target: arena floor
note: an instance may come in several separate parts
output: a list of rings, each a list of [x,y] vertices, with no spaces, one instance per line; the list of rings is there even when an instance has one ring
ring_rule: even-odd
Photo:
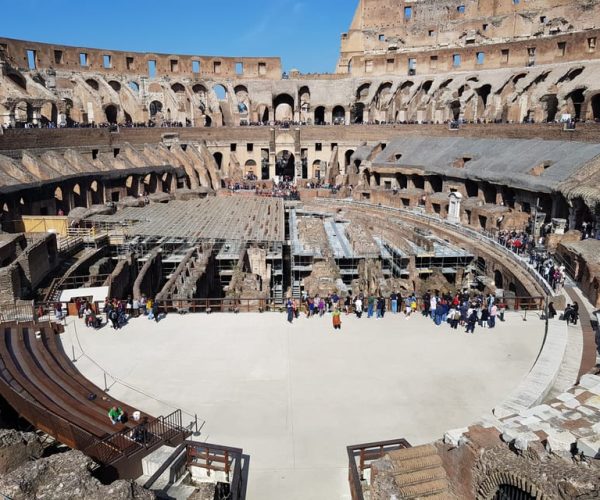
[[[98,331],[87,329],[80,320],[70,320],[62,341],[68,354],[74,346],[78,369],[102,388],[106,370],[111,394],[154,415],[166,414],[178,407],[206,422],[199,440],[242,448],[250,457],[249,500],[317,500],[348,499],[346,445],[405,437],[413,446],[441,437],[446,430],[465,426],[487,412],[508,395],[532,366],[543,340],[543,324],[533,313],[523,322],[521,314],[513,313],[494,330],[477,329],[474,336],[465,334],[463,330],[451,331],[447,324],[439,327],[418,315],[407,320],[401,315],[387,314],[384,320],[344,317],[341,333],[333,331],[330,317],[299,320],[288,326],[283,314],[256,314],[170,315],[157,324],[144,318],[134,319],[118,333],[107,326]]]

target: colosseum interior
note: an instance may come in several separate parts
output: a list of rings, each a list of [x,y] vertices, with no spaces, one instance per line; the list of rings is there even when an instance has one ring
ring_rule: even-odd
[[[2,399],[41,434],[85,454],[78,459],[124,481],[142,477],[142,457],[164,445],[187,446],[187,461],[169,462],[172,469],[205,459],[225,468],[206,467],[210,492],[193,498],[245,498],[239,449],[193,447],[187,427],[151,417],[164,432],[153,431],[158,440],[129,456],[120,438],[93,426],[93,401],[71,418],[62,418],[73,403],[35,382],[33,364],[52,378],[50,365],[70,362],[71,353],[37,355],[27,338],[53,336],[69,327],[55,314],[57,302],[77,318],[66,292],[104,288],[110,297],[139,301],[152,297],[164,313],[284,313],[289,301],[330,294],[423,295],[430,290],[492,294],[510,310],[547,316],[550,301],[560,311],[576,300],[580,305],[577,327],[558,320],[546,321],[545,340],[536,362],[519,387],[523,394],[495,408],[495,413],[450,432],[436,442],[411,447],[405,439],[348,446],[348,482],[337,498],[381,500],[395,498],[596,498],[600,493],[600,384],[595,333],[600,305],[600,46],[600,0],[359,0],[351,26],[341,37],[340,55],[334,74],[283,73],[280,58],[199,56],[115,51],[0,38],[0,316],[6,339],[0,350]],[[9,460],[0,460],[0,493],[16,493],[24,472]],[[144,488],[118,486],[122,498],[155,498],[151,480]],[[34,444],[20,440],[1,445],[25,463]],[[548,259],[564,274],[558,285],[532,263]],[[61,390],[75,380],[94,393],[70,363]],[[100,316],[104,296],[92,304]],[[527,249],[513,245],[525,235]],[[29,347],[23,355],[15,338]]]

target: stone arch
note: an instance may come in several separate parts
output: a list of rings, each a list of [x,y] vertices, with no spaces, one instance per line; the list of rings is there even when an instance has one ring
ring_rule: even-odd
[[[117,106],[113,104],[108,104],[110,105],[105,106],[104,110],[106,118],[106,121],[111,124],[116,124],[118,121],[118,110]]]
[[[513,472],[505,471],[492,471],[487,475],[487,479],[480,485],[477,497],[483,500],[491,500],[499,498],[519,498],[525,500],[534,500],[538,498],[542,498],[542,491],[539,486],[528,479],[519,476]]]
[[[461,111],[461,104],[459,100],[455,100],[451,102],[449,107],[450,107],[451,118],[456,121],[459,120]]]
[[[288,94],[284,93],[276,96],[273,101],[273,107],[276,121],[293,121],[294,117],[294,98]]]
[[[61,213],[66,214],[67,212],[67,206],[66,201],[64,198],[63,190],[60,186],[56,186],[54,193],[54,197],[55,207],[57,215]]]
[[[275,172],[276,176],[279,176],[293,180],[295,176],[295,155],[290,151],[285,149],[278,152],[276,156],[276,165]]]
[[[33,118],[33,109],[31,105],[26,101],[20,101],[15,104],[14,108],[15,121],[18,123],[30,123]]]
[[[325,107],[323,106],[319,106],[315,108],[314,115],[314,124],[316,125],[320,125],[325,124]]]
[[[224,85],[220,84],[215,84],[212,89],[216,96],[219,101],[226,101],[228,98],[228,94],[227,89]]]
[[[356,100],[359,101],[366,102],[368,97],[371,85],[371,83],[367,82],[368,83],[364,83],[357,88],[356,93]]]
[[[185,93],[185,89],[184,85],[178,82],[176,82],[171,85],[171,90],[177,94]]]
[[[260,104],[257,109],[257,117],[259,122],[265,123],[269,122],[269,109],[268,105],[262,104]]]
[[[26,80],[23,76],[15,72],[10,72],[5,76],[12,82],[23,90],[27,91],[27,87]]]
[[[44,104],[41,109],[41,119],[42,123],[52,123],[57,124],[58,116],[58,111],[57,107],[55,103],[49,101]]]
[[[150,116],[154,118],[157,114],[162,113],[163,107],[163,103],[157,100],[155,100],[150,103],[149,108]]]
[[[241,114],[246,114],[249,112],[250,104],[249,97],[249,93],[247,87],[243,85],[237,85],[234,89],[235,94],[237,103],[238,111]]]
[[[312,167],[312,173],[311,178],[314,178],[319,180],[322,179],[321,164],[321,160],[318,160],[318,159],[313,162]]]
[[[503,287],[504,281],[503,276],[500,270],[495,270],[494,273],[494,283],[497,289],[503,289]]]
[[[96,91],[100,90],[99,89],[99,85],[98,81],[92,78],[89,78],[85,80],[85,83],[91,88]]]
[[[337,105],[333,108],[332,113],[332,118],[333,124],[344,124],[345,122],[345,109],[342,105]]]
[[[352,107],[351,112],[351,123],[358,124],[362,124],[364,121],[364,113],[365,107],[364,103],[360,102],[356,102]]]
[[[207,92],[207,89],[204,85],[200,84],[195,84],[192,88],[192,92],[201,96],[205,96]]]
[[[491,86],[489,83],[478,88],[476,91],[479,98],[479,104],[482,105],[482,112],[487,106],[488,102],[488,98],[491,92]]]
[[[584,116],[584,112],[583,105],[585,101],[585,93],[586,87],[582,88],[578,88],[567,94],[566,98],[569,112],[570,112],[575,120],[580,120]]]
[[[116,92],[120,92],[121,88],[121,84],[117,81],[116,80],[112,80],[108,82],[108,85]]]
[[[544,121],[551,122],[555,121],[558,110],[558,99],[556,94],[548,94],[543,96],[539,101],[545,105],[546,116]]]
[[[220,152],[215,152],[213,155],[213,157],[217,165],[217,168],[220,170],[222,168],[223,158],[223,154]]]
[[[345,167],[347,168],[350,166],[351,162],[351,158],[355,151],[351,149],[345,151]]]
[[[245,162],[244,170],[244,174],[247,176],[251,174],[258,177],[257,166],[256,160],[250,159]]]
[[[85,197],[85,193],[82,189],[79,183],[76,183],[73,187],[72,191],[73,195],[73,205],[76,207],[86,207],[87,205]]]
[[[128,84],[128,86],[131,90],[137,94],[138,93],[139,93],[140,88],[138,83],[135,81],[130,81]]]

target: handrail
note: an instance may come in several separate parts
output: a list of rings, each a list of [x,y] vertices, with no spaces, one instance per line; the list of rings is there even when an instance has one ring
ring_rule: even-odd
[[[404,438],[400,439],[354,445],[347,447],[347,453],[349,461],[349,479],[352,500],[365,500],[361,483],[364,479],[364,470],[371,468],[371,462],[381,458],[387,453],[391,451],[410,448],[412,447],[408,441]],[[357,465],[357,456],[359,460]]]

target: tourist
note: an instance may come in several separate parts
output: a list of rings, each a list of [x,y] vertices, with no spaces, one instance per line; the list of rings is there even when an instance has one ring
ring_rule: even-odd
[[[118,423],[124,423],[125,415],[124,411],[119,407],[115,406],[112,406],[108,412],[108,415],[113,425],[117,424]]]
[[[477,310],[476,308],[472,308],[469,315],[468,314],[466,333],[470,333],[474,334],[475,327],[478,321],[478,317]]]
[[[346,297],[344,301],[344,310],[346,315],[349,315],[352,301],[352,297],[350,292]]]
[[[286,304],[287,316],[287,320],[290,324],[293,322],[294,314],[294,310],[292,301],[289,297]]]
[[[383,296],[379,296],[377,299],[376,304],[376,319],[380,319],[383,318],[385,309],[385,300]]]
[[[398,295],[396,291],[394,290],[390,296],[391,304],[391,310],[393,314],[397,314],[398,302]]]
[[[362,316],[363,310],[363,302],[361,298],[361,295],[358,295],[355,300],[354,309],[355,307],[355,312],[356,315],[359,320]]]
[[[553,302],[550,302],[548,306],[548,318],[550,319],[554,319],[554,318],[557,314],[557,312],[554,306]]]
[[[132,302],[132,311],[133,317],[137,317],[136,318],[139,316],[140,308],[140,302],[138,298],[134,298]]]
[[[489,313],[488,324],[488,326],[491,330],[491,328],[495,328],[497,312],[497,307],[495,303],[494,302],[491,306]]]
[[[339,330],[341,330],[341,314],[338,308],[337,307],[333,310],[332,314],[332,318],[333,328]]]
[[[373,314],[374,314],[375,302],[376,301],[375,297],[373,293],[370,293],[368,297],[367,302],[368,307],[367,316],[368,318],[372,318]]]

